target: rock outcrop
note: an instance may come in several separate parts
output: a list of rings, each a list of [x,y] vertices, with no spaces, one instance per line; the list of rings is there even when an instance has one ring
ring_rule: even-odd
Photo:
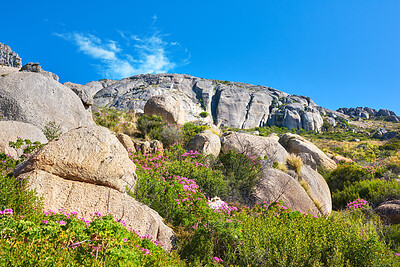
[[[9,46],[4,44],[0,43],[0,66],[4,66],[16,68],[20,68],[22,65],[22,61],[20,57],[19,57],[17,53],[13,52]]]
[[[256,188],[256,197],[262,201],[271,202],[279,200],[282,200],[284,205],[298,211],[307,212],[314,215],[320,214],[319,213],[318,209],[302,186],[291,176],[279,170],[271,168],[263,168],[262,178],[259,184]]]
[[[45,209],[59,210],[60,208],[67,212],[76,211],[82,216],[89,219],[90,213],[97,212],[104,214],[111,214],[117,219],[124,220],[127,226],[133,228],[141,235],[152,235],[159,241],[163,243],[165,249],[169,250],[173,247],[175,236],[172,230],[164,224],[158,213],[146,206],[136,201],[125,192],[127,188],[132,190],[136,180],[135,165],[128,157],[128,153],[120,142],[108,129],[98,126],[86,126],[73,129],[47,144],[30,158],[15,169],[14,174],[17,179],[28,179],[28,186],[43,196]]]
[[[375,212],[379,214],[386,223],[393,224],[399,224],[400,222],[400,200],[391,200],[393,201],[388,201],[381,204],[377,207],[375,208]]]
[[[146,103],[144,107],[144,113],[149,116],[156,115],[162,116],[162,120],[172,124],[184,124],[186,121],[185,116],[185,112],[180,103],[177,99],[170,95],[161,95],[157,96],[152,96]]]
[[[133,189],[136,181],[135,166],[132,161],[128,158],[126,150],[116,137],[106,128],[94,125],[76,128],[62,135],[45,146],[21,165],[15,169],[15,175],[40,170],[65,179],[106,186],[117,190],[121,192],[125,192],[126,188]]]
[[[221,147],[220,138],[215,134],[208,130],[206,130],[202,132],[193,137],[189,142],[187,148],[188,150],[197,151],[205,155],[209,155],[210,154],[216,157],[219,155]]]
[[[32,124],[42,129],[46,125],[50,122],[54,122],[61,126],[61,130],[64,132],[77,127],[87,125],[94,125],[91,113],[86,110],[78,96],[67,87],[62,85],[53,79],[39,73],[29,72],[14,72],[10,73],[4,77],[0,76],[0,116],[1,120],[8,120],[24,122]]]
[[[332,203],[330,190],[325,180],[316,170],[317,162],[321,162],[325,163],[325,161],[316,161],[320,158],[329,158],[321,151],[313,145],[314,148],[306,151],[317,153],[318,157],[310,153],[303,151],[296,153],[305,161],[300,171],[300,176],[292,171],[283,172],[283,171],[273,168],[273,162],[279,162],[285,165],[289,154],[293,151],[288,151],[281,145],[279,137],[273,135],[266,137],[250,135],[245,133],[227,132],[221,138],[223,151],[233,148],[250,156],[257,157],[264,159],[262,167],[261,179],[255,190],[255,196],[257,202],[282,200],[285,205],[295,210],[299,210],[305,212],[309,212],[314,215],[321,214],[326,215],[332,211]]]
[[[88,89],[85,85],[81,85],[69,82],[65,82],[67,83],[62,84],[70,88],[81,100],[85,107],[86,108],[88,108],[93,105],[93,97],[89,92],[89,87]]]
[[[48,77],[52,78],[56,81],[58,82],[59,81],[59,77],[55,74],[47,71],[44,71],[39,64],[40,63],[33,63],[32,62],[25,64],[20,70],[20,71],[31,72],[39,73]]]
[[[345,114],[351,117],[352,118],[357,118],[368,119],[385,117],[389,120],[395,122],[400,122],[400,117],[396,115],[393,111],[385,109],[376,110],[368,107],[358,107],[356,108],[339,108],[337,111],[341,113]]]
[[[309,153],[313,158],[316,162],[319,167],[321,167],[333,170],[337,167],[336,163],[331,159],[311,142],[296,134],[286,133],[279,139],[279,143],[290,153],[296,154],[301,153]]]
[[[41,129],[33,125],[27,123],[12,121],[0,121],[0,153],[5,153],[17,158],[23,154],[23,148],[17,149],[13,148],[9,146],[9,142],[11,141],[15,142],[18,137],[24,140],[29,139],[32,143],[37,141],[43,144],[47,143],[47,140]]]
[[[275,136],[266,137],[251,135],[251,134],[232,132],[225,132],[221,138],[222,144],[222,149],[226,151],[227,150],[233,148],[240,152],[256,158],[260,158],[263,159],[267,158],[271,162],[277,161],[282,163],[286,163],[286,159],[288,154],[284,147],[280,144]]]
[[[147,74],[134,76],[108,84],[97,82],[90,85],[93,90],[99,89],[94,98],[94,105],[98,106],[113,107],[119,109],[134,109],[139,112],[144,109],[146,103],[152,96],[165,95],[173,96],[180,104],[185,113],[185,121],[205,120],[200,117],[200,113],[205,111],[211,115],[205,118],[216,125],[240,128],[251,128],[259,126],[275,125],[284,127],[320,131],[323,121],[317,105],[309,97],[291,95],[268,87],[234,82],[204,79],[182,74]]]

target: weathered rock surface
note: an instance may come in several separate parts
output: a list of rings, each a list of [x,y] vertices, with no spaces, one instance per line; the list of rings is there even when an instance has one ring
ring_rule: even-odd
[[[116,137],[107,128],[96,126],[91,126],[81,127],[72,130],[62,135],[45,146],[29,159],[17,167],[14,173],[16,177],[21,174],[39,170],[69,180],[81,181],[87,183],[106,186],[120,191],[125,192],[126,188],[133,189],[136,181],[135,165],[129,158],[126,150]]]
[[[230,132],[226,132],[222,137],[222,149],[225,150],[233,148],[240,152],[243,152],[250,156],[263,158],[267,157],[270,162],[276,161],[286,163],[286,159],[288,154],[284,147],[280,144],[274,136],[268,137],[257,136],[249,134],[244,133]]]
[[[299,153],[310,153],[313,158],[316,162],[318,166],[330,169],[335,169],[337,166],[335,162],[331,159],[311,142],[298,135],[287,133],[280,138],[279,143],[290,153],[298,154]]]
[[[301,185],[294,178],[287,174],[279,170],[271,168],[263,168],[262,178],[260,182],[257,186],[255,192],[257,200],[258,198],[261,202],[264,201],[269,202],[278,200],[282,200],[284,205],[293,209],[304,212],[308,212],[313,215],[319,214],[319,212],[313,201],[309,196]]]
[[[185,112],[180,103],[177,99],[170,95],[161,95],[157,96],[152,96],[146,103],[144,107],[144,113],[149,116],[156,115],[162,116],[163,120],[169,123],[184,124],[186,121],[185,116]]]
[[[61,208],[67,212],[77,211],[80,215],[86,219],[90,219],[90,213],[99,212],[104,215],[111,214],[117,219],[124,220],[128,228],[132,227],[135,230],[141,235],[151,235],[157,240],[163,243],[165,250],[170,251],[174,245],[175,241],[175,236],[172,230],[163,223],[163,219],[157,212],[142,204],[126,194],[105,186],[101,186],[77,181],[67,180],[47,172],[40,170],[35,170],[18,176],[18,179],[28,179],[28,183],[29,187],[35,189],[39,195],[42,195],[44,199],[44,206],[45,210],[57,210]]]
[[[0,121],[0,152],[8,154],[16,158],[23,154],[23,148],[15,149],[9,146],[9,142],[11,141],[15,142],[19,136],[22,139],[28,139],[33,142],[37,141],[43,144],[47,143],[47,140],[41,129],[33,125],[27,123],[12,121]]]
[[[391,200],[393,201],[388,201],[381,204],[376,208],[375,207],[375,212],[379,214],[383,219],[386,222],[390,224],[399,224],[400,222],[400,200]]]
[[[62,84],[70,88],[81,100],[85,107],[86,108],[93,105],[93,98],[88,91],[89,91],[89,87],[88,89],[85,85],[81,85],[69,82],[65,82],[67,83]]]
[[[163,143],[157,140],[147,141],[141,142],[137,140],[135,140],[134,143],[136,151],[140,151],[139,150],[144,154],[153,154],[159,152],[163,153]]]
[[[356,108],[339,108],[337,111],[344,114],[348,115],[352,118],[357,118],[372,119],[382,117],[390,117],[390,120],[394,122],[400,122],[400,117],[396,115],[393,111],[385,109],[381,109],[378,111],[374,109],[367,107],[358,107]]]
[[[209,155],[210,154],[216,157],[219,155],[221,149],[221,145],[220,138],[215,134],[210,131],[206,130],[202,132],[193,137],[189,142],[187,148],[188,150],[197,151],[205,155]]]
[[[323,177],[316,171],[309,166],[303,165],[301,169],[301,179],[306,182],[309,188],[309,192],[307,192],[309,196],[312,200],[314,204],[320,211],[324,215],[328,214],[332,212],[332,206],[331,193],[328,185]]]
[[[103,214],[111,214],[117,219],[124,220],[128,227],[132,227],[141,235],[153,235],[156,239],[164,244],[164,249],[171,250],[174,244],[175,236],[172,230],[164,224],[158,213],[146,206],[138,202],[125,193],[126,187],[133,189],[136,180],[135,165],[128,157],[128,153],[120,142],[108,129],[96,125],[76,128],[66,133],[46,145],[26,161],[18,166],[14,172],[17,179],[28,179],[28,185],[44,197],[44,208],[55,210],[62,209],[67,212],[76,211],[82,216],[89,220],[90,213],[99,212]]]
[[[31,62],[26,64],[19,70],[22,71],[39,73],[48,77],[52,78],[58,82],[59,81],[59,77],[55,74],[47,71],[42,70],[41,65],[40,67],[39,63],[33,63]]]
[[[22,65],[22,61],[20,57],[19,57],[17,53],[13,52],[9,46],[4,44],[0,43],[0,66],[4,66],[16,68],[20,68]]]
[[[136,151],[135,145],[131,138],[127,135],[122,133],[118,133],[117,136],[118,139],[128,152],[135,153]]]
[[[86,111],[79,97],[68,88],[62,85],[53,79],[39,73],[27,72],[13,72],[3,77],[0,76],[0,114],[1,120],[10,120],[24,122],[32,124],[42,129],[47,124],[52,121],[61,126],[62,131],[64,132],[77,127],[85,125],[95,125],[90,113]]]
[[[106,85],[93,82],[92,87],[98,89],[103,87],[94,97],[94,105],[99,106],[114,107],[118,109],[128,109],[143,110],[147,100],[156,95],[167,95],[174,96],[185,112],[185,121],[193,121],[201,119],[199,115],[203,110],[211,114],[207,118],[216,125],[240,128],[250,128],[258,126],[273,125],[291,128],[302,128],[309,130],[319,131],[323,123],[318,106],[308,97],[291,95],[268,87],[234,82],[204,79],[182,74],[148,74],[134,76]]]

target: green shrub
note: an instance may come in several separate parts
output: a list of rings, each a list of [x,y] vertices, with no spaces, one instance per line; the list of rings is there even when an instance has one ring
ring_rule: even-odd
[[[261,177],[261,164],[260,160],[248,156],[244,153],[240,153],[233,149],[223,152],[219,156],[219,160],[215,167],[222,171],[225,180],[228,187],[228,200],[232,202],[237,202],[248,205],[254,203],[253,195],[256,184]]]
[[[76,214],[57,214],[53,212],[39,222],[33,222],[25,218],[21,219],[14,215],[5,215],[0,221],[0,262],[5,266],[133,266],[185,266],[184,262],[180,260],[175,253],[167,253],[149,237],[140,237],[135,233],[127,229],[122,223],[116,222],[112,216],[102,216],[98,213],[92,221],[83,222]]]
[[[201,132],[210,128],[210,126],[206,125],[197,125],[193,123],[189,122],[187,123],[185,123],[182,128],[183,138],[183,145],[185,145],[196,135]]]
[[[154,139],[159,140],[162,138],[161,137],[160,133],[162,128],[163,122],[162,123],[162,118],[163,117],[154,115],[150,117],[151,116],[145,115],[143,115],[137,119],[137,128],[141,133],[144,138],[153,140]]]
[[[199,117],[205,118],[210,115],[209,114],[209,113],[205,111],[203,113],[202,111],[199,115],[201,116]]]
[[[330,174],[327,178],[327,182],[332,192],[338,190],[342,190],[346,185],[350,185],[351,183],[356,182],[362,180],[370,179],[374,178],[374,174],[367,169],[355,164],[349,163],[345,163],[340,165],[334,170]]]
[[[59,137],[62,133],[61,126],[54,121],[51,121],[47,123],[42,130],[43,133],[49,142]]]
[[[10,175],[5,175],[0,172],[0,210],[7,209],[13,209],[14,215],[18,217],[23,216],[27,219],[37,222],[41,220],[42,216],[42,212],[43,207],[41,198],[37,196],[36,192],[27,188],[27,180],[16,180],[14,176]]]
[[[182,141],[183,137],[182,131],[178,125],[169,124],[162,126],[160,133],[160,140],[166,148],[176,143],[180,143]]]
[[[390,140],[385,144],[379,147],[380,150],[388,150],[395,151],[400,150],[400,139],[396,138],[394,138]]]
[[[385,201],[396,199],[400,199],[400,184],[396,180],[388,181],[381,179],[373,179],[371,180],[363,180],[354,182],[345,186],[342,191],[335,191],[333,194],[333,207],[336,209],[340,209],[345,207],[347,203],[356,199],[362,198],[366,200],[374,207]]]

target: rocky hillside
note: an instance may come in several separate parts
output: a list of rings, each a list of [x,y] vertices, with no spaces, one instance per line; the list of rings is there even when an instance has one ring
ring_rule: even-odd
[[[108,80],[86,84],[85,86],[90,93],[102,88],[94,95],[94,105],[102,107],[113,107],[117,109],[127,109],[144,110],[145,103],[151,97],[157,95],[169,95],[178,100],[186,114],[186,121],[201,120],[200,113],[205,112],[210,115],[204,121],[212,122],[217,125],[238,128],[251,128],[259,126],[274,125],[284,127],[319,131],[323,123],[320,111],[326,114],[325,110],[317,105],[308,97],[291,95],[269,87],[235,82],[203,79],[183,74],[147,74],[134,76],[117,81]]]
[[[0,43],[0,66],[14,67],[18,68],[22,66],[22,61],[18,54],[12,51],[10,47],[7,45]]]
[[[340,108],[336,111],[349,116],[351,117],[349,118],[359,119],[357,118],[366,119],[383,119],[394,122],[400,122],[400,117],[396,115],[393,111],[385,109],[379,109],[379,111],[376,110],[368,107],[359,107],[355,108]]]

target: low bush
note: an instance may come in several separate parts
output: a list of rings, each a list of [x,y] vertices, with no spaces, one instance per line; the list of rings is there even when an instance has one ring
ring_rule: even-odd
[[[360,166],[352,163],[343,163],[330,173],[328,177],[326,177],[328,185],[332,192],[339,190],[343,190],[344,187],[358,181],[371,179],[375,177],[374,173],[366,168]]]
[[[161,138],[161,134],[160,136],[161,129],[163,125],[162,117],[154,115],[150,117],[150,116],[143,114],[145,115],[143,115],[137,119],[137,129],[141,132],[142,136],[146,139],[155,140],[153,139],[160,140]]]
[[[40,222],[34,222],[11,213],[13,210],[7,209],[7,214],[2,216],[0,223],[0,262],[5,266],[60,266],[64,265],[75,266],[186,266],[175,253],[167,253],[161,248],[160,244],[148,236],[139,237],[133,229],[129,230],[124,226],[124,222],[118,222],[111,216],[104,216],[96,212],[92,221],[78,217],[76,211],[69,214],[63,212],[59,213],[48,211]]]
[[[345,186],[342,191],[335,191],[333,194],[333,207],[336,209],[341,209],[345,207],[347,203],[356,199],[361,198],[366,200],[374,207],[385,201],[396,199],[400,199],[400,184],[395,180],[387,181],[383,179],[373,179],[371,180],[362,180],[354,182]]]
[[[254,204],[253,194],[255,187],[261,176],[261,160],[248,156],[244,153],[240,153],[233,149],[223,152],[219,155],[219,160],[214,167],[221,170],[228,187],[227,189],[228,195],[227,201],[236,202],[248,205]]]

